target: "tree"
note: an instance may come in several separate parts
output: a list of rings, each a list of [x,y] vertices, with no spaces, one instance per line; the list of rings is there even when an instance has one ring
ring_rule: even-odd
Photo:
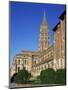
[[[24,83],[28,83],[26,82],[30,79],[31,75],[32,74],[28,73],[28,71],[24,69],[23,70],[19,70],[19,71],[16,76],[15,79],[15,83],[20,83],[20,84]]]
[[[15,78],[17,74],[16,72],[12,77],[11,76],[10,82],[13,83]]]
[[[40,75],[40,79],[42,83],[50,84],[54,84],[55,82],[55,71],[52,69],[51,68],[41,71]]]
[[[55,79],[56,84],[65,84],[66,82],[66,76],[65,69],[60,69],[56,71],[56,81]]]

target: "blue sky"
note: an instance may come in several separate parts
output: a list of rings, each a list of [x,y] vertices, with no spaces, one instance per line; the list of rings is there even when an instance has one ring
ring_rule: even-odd
[[[46,20],[48,24],[49,34],[50,41],[49,39],[50,45],[52,45],[53,41],[53,29],[55,25],[59,22],[59,18],[58,18],[65,9],[65,6],[64,5],[50,4],[45,4],[33,3],[17,2],[10,2],[10,63],[12,63],[13,59],[13,57],[17,54],[21,52],[19,51],[25,50],[36,51],[38,48],[39,44],[39,40],[40,26],[41,25],[44,13],[44,9],[45,10],[46,16]]]

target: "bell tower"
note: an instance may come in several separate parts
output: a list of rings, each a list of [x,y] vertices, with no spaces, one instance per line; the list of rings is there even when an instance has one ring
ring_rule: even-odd
[[[48,49],[49,45],[49,37],[48,30],[48,26],[45,15],[45,11],[44,13],[43,20],[42,19],[42,24],[40,26],[40,43],[39,47],[40,51],[42,51]]]

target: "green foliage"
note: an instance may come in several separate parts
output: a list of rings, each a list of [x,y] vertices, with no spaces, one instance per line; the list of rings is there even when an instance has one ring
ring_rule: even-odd
[[[55,82],[55,71],[52,69],[51,68],[41,71],[40,75],[40,79],[42,83],[50,84],[54,84]]]
[[[53,69],[47,69],[42,71],[41,71],[40,75],[40,79],[42,83],[49,84],[65,84],[66,82],[66,76],[65,71],[66,73],[65,69],[60,69],[55,72]]]
[[[31,74],[32,73],[28,73],[28,71],[24,69],[23,70],[19,70],[19,71],[14,78],[15,83],[20,83],[20,84],[24,83],[28,83],[29,82],[35,84],[43,83],[48,84],[65,84],[66,82],[66,76],[65,72],[67,72],[63,69],[60,69],[55,72],[53,69],[49,68],[50,69],[42,70],[39,77],[38,75],[36,79],[37,80],[32,81],[30,80]]]
[[[31,75],[32,74],[28,73],[28,71],[24,69],[23,70],[19,70],[19,71],[16,76],[15,79],[15,83],[21,83],[19,84],[24,83],[28,83],[26,82],[30,79]]]
[[[66,73],[64,72],[67,72],[63,69],[60,69],[56,71],[56,81],[55,79],[56,84],[65,84],[66,82]]]

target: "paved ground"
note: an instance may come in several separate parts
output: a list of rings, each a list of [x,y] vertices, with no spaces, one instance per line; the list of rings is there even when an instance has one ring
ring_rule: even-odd
[[[32,87],[32,84],[19,84],[11,83],[10,86],[10,88],[16,88],[27,87]]]
[[[39,87],[52,86],[60,86],[57,84],[33,84],[35,85],[29,84],[19,84],[11,83],[10,86],[10,88],[18,88],[31,87]]]
[[[15,88],[16,86],[16,84],[14,83],[10,83],[9,87],[10,85],[10,88]]]

